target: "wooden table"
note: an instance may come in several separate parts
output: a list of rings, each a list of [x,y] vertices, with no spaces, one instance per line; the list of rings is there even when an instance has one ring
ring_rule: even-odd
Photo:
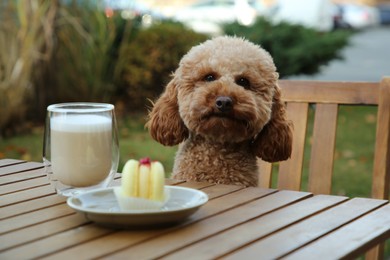
[[[315,195],[305,192],[266,189],[166,180],[170,184],[202,189],[211,199],[191,217],[179,225],[159,229],[139,230],[116,230],[102,227],[90,222],[66,205],[65,198],[57,195],[48,183],[41,163],[5,159],[0,161],[0,259],[21,259],[40,258],[63,259],[105,258],[130,259],[147,259],[161,257],[171,259],[207,259],[221,257],[229,259],[272,259],[284,256],[288,259],[332,259],[357,256],[376,244],[390,238],[390,201],[361,198],[350,198],[339,196]]]

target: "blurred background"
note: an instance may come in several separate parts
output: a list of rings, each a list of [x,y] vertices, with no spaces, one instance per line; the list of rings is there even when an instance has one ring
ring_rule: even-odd
[[[235,35],[244,37],[266,49],[273,57],[281,78],[325,80],[379,81],[384,75],[390,75],[390,1],[368,0],[364,1],[298,0],[51,0],[2,0],[0,4],[0,158],[10,158],[41,161],[43,128],[47,105],[55,103],[78,101],[107,102],[115,104],[119,124],[121,155],[121,168],[128,159],[149,156],[164,163],[169,174],[177,147],[164,147],[152,140],[144,127],[147,112],[151,104],[161,93],[175,70],[181,57],[193,46],[216,35]],[[344,106],[340,111],[336,153],[334,194],[368,196],[368,188],[362,187],[369,185],[375,135],[376,108],[353,109]],[[310,137],[306,143],[310,147]],[[355,127],[361,124],[365,127]]]

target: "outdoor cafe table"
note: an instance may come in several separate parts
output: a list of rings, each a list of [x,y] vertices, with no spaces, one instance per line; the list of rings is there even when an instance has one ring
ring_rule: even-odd
[[[208,194],[210,200],[190,217],[183,222],[176,225],[162,228],[140,229],[113,229],[100,226],[88,220],[81,214],[77,213],[66,204],[66,198],[57,195],[49,184],[41,163],[20,161],[11,159],[2,159],[0,165],[0,259],[28,259],[35,258],[68,259],[102,258],[117,259],[150,259],[154,258],[177,259],[208,259],[220,257],[230,259],[272,259],[282,257],[289,259],[333,259],[358,256],[379,242],[383,242],[390,237],[390,201],[364,198],[349,198],[341,196],[317,195],[305,192],[256,188],[245,188],[237,186],[167,180],[167,184],[183,186],[201,190]],[[114,185],[119,185],[119,179],[115,179]]]

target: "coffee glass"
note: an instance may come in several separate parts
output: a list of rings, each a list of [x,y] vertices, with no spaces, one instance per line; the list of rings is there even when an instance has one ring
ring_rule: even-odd
[[[48,106],[47,111],[44,139],[43,156],[44,165],[51,184],[52,184],[58,193],[64,196],[72,196],[91,189],[107,187],[113,178],[118,168],[119,156],[119,150],[117,128],[114,107],[112,104],[97,103],[63,103]]]

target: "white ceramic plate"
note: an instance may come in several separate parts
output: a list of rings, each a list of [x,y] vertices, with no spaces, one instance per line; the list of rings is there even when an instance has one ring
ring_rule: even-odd
[[[184,220],[198,210],[198,208],[208,201],[208,196],[204,192],[194,189],[176,186],[164,186],[170,191],[170,198],[162,209],[145,211],[136,210],[130,211],[124,211],[120,209],[116,198],[113,191],[113,187],[93,190],[67,199],[67,203],[70,207],[83,214],[88,219],[102,225],[117,228],[125,228],[148,227],[166,225],[177,223]]]

